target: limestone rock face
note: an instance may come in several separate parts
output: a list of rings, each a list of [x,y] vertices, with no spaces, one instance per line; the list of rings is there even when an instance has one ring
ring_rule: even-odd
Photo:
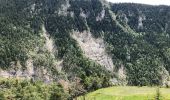
[[[69,1],[67,1],[63,4],[62,4],[58,12],[58,15],[63,16],[68,16],[66,15],[70,12],[67,11],[70,6]]]
[[[139,14],[138,21],[138,29],[143,29],[143,21],[147,19],[146,18],[145,15],[141,14],[140,16]]]
[[[37,79],[45,81],[43,82],[48,82],[52,81],[52,78],[50,76],[49,71],[46,71],[48,70],[43,67],[39,68],[38,68],[34,66],[33,65],[33,61],[32,59],[28,59],[26,62],[26,68],[24,70],[20,68],[13,70],[15,69],[4,70],[0,70],[0,76],[6,78],[12,78],[25,79],[29,79],[27,80],[32,79]],[[16,66],[15,66],[13,67],[18,67]]]
[[[56,51],[53,39],[51,38],[50,37],[50,36],[47,32],[44,25],[42,27],[42,32],[43,36],[45,39],[45,47],[48,51],[49,52],[53,54],[54,54],[55,50]]]
[[[74,31],[73,30],[72,36],[79,44],[79,45],[84,52],[84,55],[90,59],[95,61],[101,65],[103,66],[110,71],[113,71],[114,69],[114,67],[111,57],[106,53],[105,48],[105,44],[102,38],[97,38],[97,39],[93,37],[92,36],[90,32],[89,31],[85,31],[81,33],[82,32]]]
[[[96,18],[96,21],[101,21],[105,16],[105,10],[103,9]]]

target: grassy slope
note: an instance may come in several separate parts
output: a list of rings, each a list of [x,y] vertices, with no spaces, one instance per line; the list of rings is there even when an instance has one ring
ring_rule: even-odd
[[[111,87],[109,88],[101,89],[86,95],[85,98],[85,100],[155,100],[156,90],[158,88],[154,87]],[[160,88],[160,92],[161,94],[162,100],[170,100],[170,89],[166,88]],[[79,100],[83,100],[84,97],[80,97],[80,98],[77,99]]]

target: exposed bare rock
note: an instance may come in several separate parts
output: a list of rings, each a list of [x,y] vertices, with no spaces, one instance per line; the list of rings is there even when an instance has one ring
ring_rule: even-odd
[[[127,84],[126,77],[126,71],[123,65],[121,65],[121,66],[118,70],[118,79],[120,80],[121,84],[126,85]]]
[[[104,42],[102,38],[96,38],[98,39],[93,38],[90,32],[89,31],[85,31],[81,33],[82,32],[74,31],[73,30],[72,36],[79,44],[81,48],[84,52],[84,55],[90,59],[95,61],[101,65],[107,68],[108,70],[113,71],[114,67],[111,57],[107,54],[105,50],[105,46]]]
[[[31,10],[34,11],[35,9],[36,4],[35,3],[31,5]]]
[[[96,18],[96,21],[100,21],[104,19],[105,15],[105,10],[103,9]]]
[[[32,59],[28,59],[26,63],[26,64],[28,75],[29,76],[33,75],[35,73],[33,64],[33,60]]]
[[[58,81],[60,85],[61,84],[63,86],[64,90],[69,90],[70,84],[70,83],[66,81],[61,79],[61,80]]]
[[[14,70],[15,69],[7,70],[2,70],[1,68],[0,72],[0,76],[6,78],[11,78],[26,79],[40,79],[44,81],[44,82],[48,82],[52,81],[52,78],[50,76],[52,75],[50,75],[48,70],[43,67],[39,68],[33,66],[33,61],[32,59],[28,59],[26,62],[26,69],[22,70],[24,69],[20,69]],[[17,67],[16,65],[15,67]]]
[[[48,83],[54,80],[52,79],[50,74],[48,70],[46,69],[44,68],[46,67],[41,67],[43,68],[35,68],[35,70],[34,77],[32,77],[36,80],[42,80],[46,83]]]
[[[67,11],[70,6],[69,1],[66,1],[65,3],[61,5],[61,7],[58,11],[58,15],[63,16],[67,16],[69,12]]]
[[[52,38],[50,38],[50,36],[46,30],[44,25],[43,24],[42,29],[43,36],[45,39],[45,49],[49,51],[47,52],[50,52],[52,57],[54,57],[55,60],[55,58],[55,54],[57,51],[57,49]],[[62,64],[63,60],[58,60],[60,59],[56,60],[55,61],[54,64],[55,65],[57,70],[60,71],[61,71],[61,70],[63,66],[63,62]]]
[[[147,19],[146,18],[142,13],[140,16],[139,14],[138,21],[138,29],[143,29],[143,21]]]
[[[80,11],[80,16],[86,19],[87,17],[88,19],[89,13],[86,13],[81,9],[80,8],[81,13]]]
[[[74,15],[74,12],[71,11],[70,14],[70,15],[73,19]]]
[[[119,11],[118,14],[118,16],[117,16],[119,19],[127,24],[129,20],[128,19],[126,15],[127,14],[125,14],[121,11]]]
[[[59,61],[55,61],[56,68],[60,73],[62,71],[63,65],[63,60],[57,60]]]
[[[167,82],[165,84],[166,87],[169,88],[170,88],[170,77],[169,75]]]
[[[56,51],[53,39],[51,38],[50,37],[50,36],[47,32],[44,25],[43,24],[42,29],[43,33],[42,31],[43,35],[43,36],[46,40],[45,47],[50,53],[54,53]]]
[[[26,61],[26,70],[22,70],[20,66],[20,68],[17,66],[21,64],[19,63],[21,62],[17,61],[17,64],[12,67],[14,68],[7,70],[0,70],[0,75],[1,77],[10,78],[14,77],[19,78],[23,79],[21,78],[27,78],[28,79],[32,78],[32,76],[34,73],[32,62],[33,61],[29,59],[29,60]]]
[[[117,76],[110,80],[110,82],[114,85],[127,85],[128,82],[126,78],[127,78],[125,67],[122,65],[116,70],[115,75]]]
[[[8,78],[12,76],[12,75],[5,70],[2,70],[1,68],[0,72],[0,76],[6,78]]]
[[[161,75],[162,79],[162,84],[164,87],[167,83],[169,78],[169,73],[162,65],[161,71],[158,73]]]

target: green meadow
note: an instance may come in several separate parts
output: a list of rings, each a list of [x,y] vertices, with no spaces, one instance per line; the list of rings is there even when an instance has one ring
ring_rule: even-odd
[[[156,87],[136,87],[128,86],[128,87],[126,86],[122,87],[124,86],[120,86],[116,87],[112,87],[108,88],[100,89],[96,91],[85,95],[86,96],[82,96],[78,98],[76,99],[78,100],[170,100],[170,88],[159,88],[159,89]]]

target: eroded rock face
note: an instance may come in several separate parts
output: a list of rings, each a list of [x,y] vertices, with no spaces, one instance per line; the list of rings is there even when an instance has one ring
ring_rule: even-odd
[[[86,19],[87,17],[88,19],[89,13],[85,13],[82,9],[81,7],[80,12],[81,10],[80,15],[81,17]]]
[[[74,31],[73,31],[71,35],[72,35],[72,36],[79,44],[81,48],[84,52],[84,55],[90,59],[93,60],[103,66],[107,69],[111,71],[115,70],[114,69],[114,67],[111,57],[106,53],[105,49],[105,45],[103,39],[99,38],[96,39],[92,37],[91,33],[89,31],[85,31],[81,33],[82,32]]]
[[[161,71],[158,73],[161,75],[162,79],[162,86],[166,86],[167,82],[168,84],[169,78],[169,73],[162,65]],[[170,84],[169,85],[170,87]]]
[[[124,21],[127,25],[128,24],[128,20],[129,21],[126,15],[127,14],[125,14],[121,11],[119,11],[117,16],[119,20],[120,19],[123,23]]]
[[[104,19],[105,15],[105,10],[103,9],[96,18],[96,21],[100,21]]]
[[[58,15],[63,16],[68,16],[66,15],[70,12],[67,11],[70,6],[69,1],[66,1],[66,3],[61,5],[61,7],[58,12]]]
[[[45,67],[37,68],[34,66],[33,65],[33,61],[32,59],[28,59],[26,62],[26,69],[19,68],[14,70],[15,69],[4,70],[0,69],[0,76],[6,78],[12,78],[25,79],[29,79],[27,80],[32,79],[40,79],[44,81],[44,82],[48,82],[52,81],[52,78],[51,78],[49,73],[48,73],[47,69],[43,68]],[[15,68],[19,66],[15,65],[14,68],[15,66]],[[17,63],[19,64],[19,60]]]
[[[54,41],[51,37],[50,39],[50,36],[46,30],[44,24],[42,27],[42,34],[45,39],[45,43],[44,47],[51,55],[54,59],[55,59],[55,53],[57,53],[58,52],[56,47],[54,43]],[[61,59],[62,60],[57,59],[59,60],[55,60],[55,61],[54,64],[55,65],[57,70],[60,71],[62,70],[63,64],[63,60]]]
[[[21,67],[20,61],[15,62],[11,62],[11,69],[7,70],[2,70],[1,68],[0,72],[0,76],[2,77],[9,78],[13,78],[13,77],[21,79],[36,79],[40,80],[38,79],[45,81],[43,82],[48,82],[52,81],[51,74],[51,73],[46,66],[34,66],[34,62],[35,62],[33,58],[35,57],[32,58],[32,56],[39,56],[37,55],[31,54],[30,53],[29,58],[25,63],[25,65],[24,70],[22,65]],[[42,34],[41,32],[42,38],[43,36],[45,40],[44,47],[40,47],[45,51],[46,53],[46,51],[50,53],[50,55],[54,60],[54,65],[56,66],[56,70],[60,69],[61,71],[62,65],[62,61],[59,61],[55,59],[55,54],[57,51],[56,47],[55,46],[54,42],[52,38],[50,38],[50,36],[46,30],[44,24],[42,27]],[[35,53],[39,50],[35,50],[34,53],[37,54]],[[37,48],[39,48],[38,46]]]
[[[31,10],[34,11],[35,9],[36,4],[35,3],[31,5]]]
[[[29,65],[33,63],[29,60],[27,60],[26,65],[26,67],[27,65],[26,70],[21,69],[22,65],[21,67],[20,61],[17,61],[15,65],[15,62],[11,62],[11,67],[13,68],[6,70],[4,70],[0,69],[0,76],[6,78],[14,78],[12,77],[21,78],[25,78],[30,79],[32,76],[32,74],[33,73],[29,72],[29,68],[27,67],[32,67]]]
[[[121,65],[121,66],[118,70],[118,78],[120,82],[118,82],[122,85],[126,85],[127,84],[126,75],[126,71],[123,65]]]
[[[5,70],[0,70],[0,76],[6,78],[8,78],[12,76],[10,73]]]
[[[50,36],[47,32],[44,25],[42,27],[42,32],[43,36],[45,39],[45,49],[46,49],[51,53],[53,54],[56,50],[55,47],[54,42],[52,38],[50,38]]]
[[[138,21],[138,29],[143,29],[143,21],[147,19],[146,18],[142,13],[140,16],[139,14]]]
[[[126,86],[128,82],[126,72],[124,65],[121,64],[120,66],[115,72],[116,77],[113,78],[109,81],[113,84],[111,85],[121,85]]]
[[[26,68],[28,68],[24,71],[24,75],[28,78],[33,78],[31,77],[35,74],[35,70],[33,64],[33,60],[32,59],[28,59],[26,62]]]

